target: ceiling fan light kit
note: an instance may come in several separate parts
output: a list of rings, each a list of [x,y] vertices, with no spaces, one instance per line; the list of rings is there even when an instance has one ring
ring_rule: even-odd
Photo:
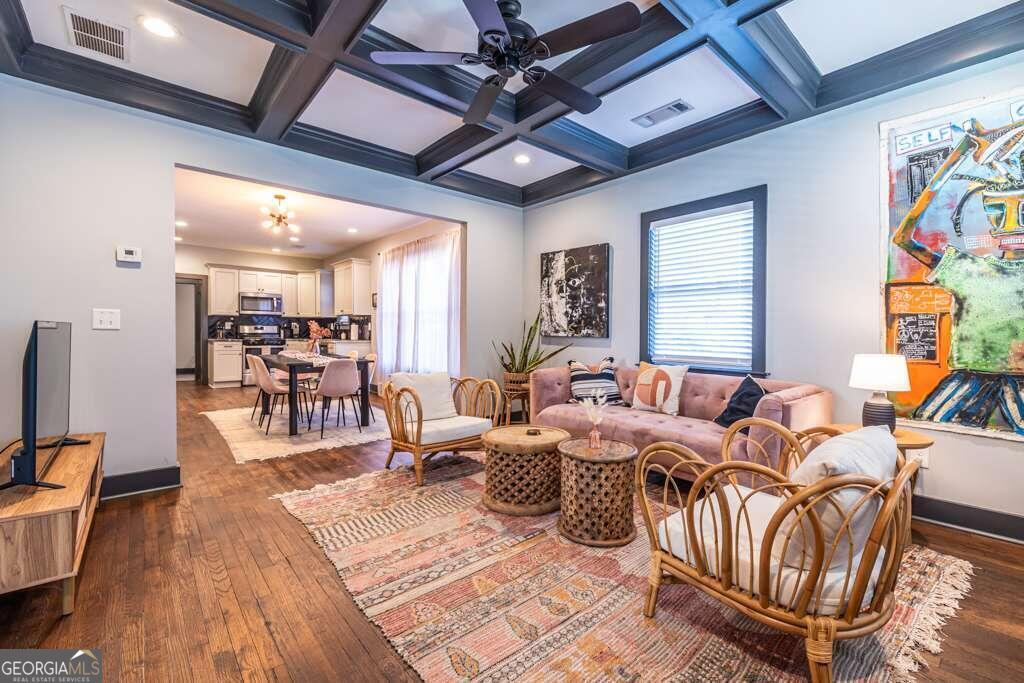
[[[640,11],[629,1],[538,36],[533,27],[519,17],[522,7],[520,0],[462,0],[479,30],[477,53],[377,51],[370,53],[374,62],[385,65],[485,65],[496,72],[484,80],[463,118],[466,124],[479,124],[485,121],[508,80],[521,72],[524,81],[583,114],[590,114],[602,104],[600,98],[534,63],[634,31],[641,25]]]

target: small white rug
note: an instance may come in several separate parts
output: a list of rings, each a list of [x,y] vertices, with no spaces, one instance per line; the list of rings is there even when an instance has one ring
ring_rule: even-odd
[[[359,432],[351,411],[347,411],[348,426],[335,427],[336,410],[334,406],[325,426],[324,439],[320,438],[320,410],[314,410],[312,429],[307,432],[307,423],[300,418],[299,435],[288,436],[287,412],[274,414],[269,436],[265,435],[264,428],[258,427],[258,416],[250,421],[252,406],[248,407],[205,412],[199,413],[210,419],[228,445],[236,462],[241,463],[282,457],[310,451],[357,445],[390,438],[385,416],[382,410],[371,408],[377,418]]]

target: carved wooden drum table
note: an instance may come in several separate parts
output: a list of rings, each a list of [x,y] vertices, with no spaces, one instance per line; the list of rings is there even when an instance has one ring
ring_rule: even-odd
[[[489,430],[481,437],[487,452],[485,468],[486,481],[483,502],[489,509],[504,514],[521,516],[546,514],[558,510],[560,503],[560,458],[557,445],[571,436],[562,429],[524,425],[512,425]]]
[[[565,441],[558,445],[561,458],[561,515],[558,526],[561,534],[572,541],[591,546],[618,546],[628,544],[637,534],[633,508],[635,460],[638,454],[636,448],[624,442],[602,439],[600,449],[590,449],[588,439],[579,438]]]

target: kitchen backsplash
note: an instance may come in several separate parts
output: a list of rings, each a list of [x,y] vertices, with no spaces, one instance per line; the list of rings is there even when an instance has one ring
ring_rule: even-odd
[[[308,324],[310,320],[314,320],[322,326],[327,326],[337,321],[335,317],[321,317],[317,318],[301,317],[269,316],[243,315],[235,316],[212,315],[208,317],[208,337],[213,338],[220,322],[231,320],[235,322],[235,335],[239,325],[279,325],[282,329],[291,322],[298,322],[300,326],[299,338],[308,338]]]

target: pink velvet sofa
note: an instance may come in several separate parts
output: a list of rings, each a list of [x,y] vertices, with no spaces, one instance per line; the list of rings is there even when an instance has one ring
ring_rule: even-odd
[[[723,410],[743,377],[709,374],[691,371],[686,375],[680,395],[680,414],[676,416],[617,406],[606,407],[599,429],[603,436],[633,444],[639,451],[654,442],[669,441],[688,446],[710,463],[720,463],[722,439],[726,430],[712,421]],[[795,431],[832,422],[832,393],[815,385],[759,378],[758,383],[769,392],[758,403],[754,415],[778,422]],[[531,423],[562,428],[577,436],[585,436],[592,429],[581,406],[570,402],[570,383],[568,366],[538,370],[532,373],[530,381]],[[616,378],[624,400],[631,404],[638,373],[638,368],[621,367],[616,370]],[[748,440],[733,441],[732,459],[753,460],[755,454],[744,451],[753,447]]]

